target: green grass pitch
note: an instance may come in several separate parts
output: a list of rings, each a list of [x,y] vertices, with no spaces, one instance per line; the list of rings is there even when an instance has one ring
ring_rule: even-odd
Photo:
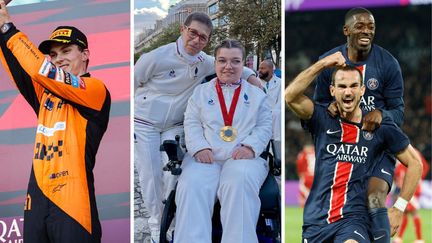
[[[303,221],[302,219],[303,215],[303,209],[299,207],[285,207],[285,243],[301,243],[301,228]],[[420,213],[422,221],[422,232],[425,243],[432,243],[432,210],[420,209]],[[408,220],[408,225],[404,235],[404,243],[412,243],[415,239],[415,235],[412,218],[410,216]]]

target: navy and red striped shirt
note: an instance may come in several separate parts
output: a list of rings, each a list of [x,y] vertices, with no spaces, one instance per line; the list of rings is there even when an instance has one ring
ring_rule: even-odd
[[[315,176],[311,191],[306,203],[304,213],[304,226],[331,224],[342,218],[363,216],[367,215],[366,196],[367,180],[375,164],[386,150],[393,154],[400,152],[409,145],[409,139],[390,118],[384,119],[380,127],[372,133],[361,130],[361,124],[355,124],[344,120],[338,117],[334,118],[327,113],[327,105],[315,104],[312,118],[302,124],[308,129],[313,136],[316,154]]]

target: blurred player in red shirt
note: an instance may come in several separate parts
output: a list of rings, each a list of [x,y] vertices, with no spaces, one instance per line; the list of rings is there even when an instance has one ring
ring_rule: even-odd
[[[416,234],[416,239],[415,243],[424,243],[424,240],[422,239],[421,224],[421,220],[420,216],[417,211],[420,207],[419,200],[421,193],[421,183],[419,183],[415,192],[411,200],[410,200],[404,213],[403,219],[400,230],[397,237],[394,239],[393,243],[403,243],[403,237],[408,221],[408,214],[412,215]],[[406,171],[406,167],[398,161],[395,172],[394,179],[397,187],[400,188],[403,183]],[[416,151],[421,159],[423,166],[422,180],[429,172],[429,164],[420,152],[416,148]]]
[[[297,162],[297,171],[299,178],[299,202],[302,208],[303,207],[308,196],[313,183],[315,163],[315,154],[314,145],[307,143],[303,148],[303,150],[298,154],[296,164]]]

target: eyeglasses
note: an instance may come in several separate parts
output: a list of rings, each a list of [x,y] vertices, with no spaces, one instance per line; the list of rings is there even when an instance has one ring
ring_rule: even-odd
[[[220,66],[222,67],[226,67],[229,63],[231,67],[236,67],[240,65],[241,67],[242,65],[242,60],[240,58],[236,58],[229,60],[228,60],[224,58],[222,58],[218,59],[220,58],[216,59],[216,63]]]
[[[207,43],[209,39],[209,37],[203,34],[201,34],[196,30],[187,26],[185,26],[187,30],[188,37],[193,38],[191,39],[196,39],[194,38],[199,37],[199,41],[202,43]]]

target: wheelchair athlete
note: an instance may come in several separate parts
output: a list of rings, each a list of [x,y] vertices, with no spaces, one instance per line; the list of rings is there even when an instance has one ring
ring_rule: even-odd
[[[266,149],[259,157],[268,160],[270,170],[265,181],[261,187],[259,196],[261,203],[260,216],[258,220],[258,224],[256,230],[258,237],[260,243],[280,243],[281,221],[281,200],[279,186],[275,177],[280,175],[280,158],[274,156],[269,152],[270,148],[275,151],[274,147],[275,145],[272,139]],[[168,156],[169,160],[163,171],[169,171],[174,175],[180,175],[182,171],[180,167],[184,156],[184,151],[185,147],[184,143],[180,143],[180,136],[176,136],[176,140],[165,140],[161,147],[161,151],[165,151]],[[160,236],[160,243],[171,243],[174,235],[172,222],[176,212],[175,197],[176,188],[174,188],[166,199],[161,221]],[[220,222],[220,204],[218,201],[214,207],[212,222],[212,242],[221,242],[222,228]]]
[[[233,40],[226,40],[215,48],[215,68],[217,77],[209,82],[198,86],[189,100],[184,120],[186,146],[188,151],[184,158],[182,167],[183,171],[179,178],[175,200],[177,207],[176,216],[175,243],[212,243],[212,216],[215,203],[218,198],[221,205],[220,215],[223,230],[221,243],[258,243],[256,229],[260,208],[260,200],[259,195],[260,189],[268,173],[268,166],[266,161],[259,157],[271,138],[272,126],[271,109],[264,93],[259,89],[240,79],[243,65],[244,50],[240,42]]]

